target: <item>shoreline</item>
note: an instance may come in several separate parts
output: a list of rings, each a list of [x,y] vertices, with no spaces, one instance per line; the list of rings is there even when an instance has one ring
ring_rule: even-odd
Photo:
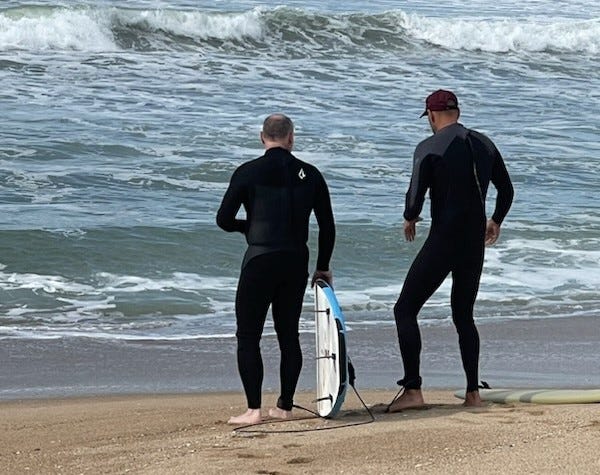
[[[211,393],[223,391],[241,392],[241,383],[237,372],[234,339],[171,341],[120,341],[71,338],[55,340],[2,340],[0,347],[0,401],[75,396]],[[478,323],[481,340],[480,378],[494,387],[508,387],[589,388],[600,387],[600,368],[597,364],[598,317],[556,318]],[[347,334],[348,353],[355,367],[357,388],[395,390],[397,380],[402,377],[402,366],[394,326],[364,328]],[[464,378],[454,326],[425,326],[421,328],[423,344],[422,370],[424,389],[463,388]],[[278,391],[279,353],[275,337],[264,337],[262,343],[265,370],[264,391]],[[314,388],[315,370],[311,356],[314,346],[313,334],[301,334],[304,363],[298,387],[302,392]]]
[[[334,420],[305,419],[261,426],[267,430],[306,430],[298,433],[236,434],[226,422],[229,416],[244,409],[242,394],[214,393],[175,395],[112,396],[0,402],[0,458],[7,473],[121,473],[168,474],[191,473],[221,474],[240,473],[271,474],[330,473],[362,474],[425,473],[475,474],[486,470],[492,473],[599,473],[600,459],[596,450],[600,434],[600,418],[597,404],[577,405],[489,404],[483,408],[466,408],[448,391],[424,391],[429,409],[388,414],[374,407],[375,421],[368,424],[317,431],[313,429],[367,421],[368,417],[355,396],[349,394],[339,416]],[[394,392],[368,390],[361,393],[368,405],[391,401]],[[300,403],[308,404],[312,395],[302,392],[297,395]],[[275,403],[276,394],[266,394],[265,407]]]

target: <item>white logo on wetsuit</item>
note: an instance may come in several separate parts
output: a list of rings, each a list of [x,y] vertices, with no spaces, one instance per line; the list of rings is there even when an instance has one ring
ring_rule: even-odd
[[[303,169],[301,168],[298,174],[298,176],[302,181],[306,176],[306,175]]]

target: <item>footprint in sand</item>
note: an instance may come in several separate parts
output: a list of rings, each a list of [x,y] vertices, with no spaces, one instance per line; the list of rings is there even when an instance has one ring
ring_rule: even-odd
[[[293,458],[287,461],[287,464],[304,464],[311,463],[314,459],[303,457],[295,457],[297,458]]]
[[[237,454],[238,459],[239,458],[249,459],[256,458],[262,458],[261,456],[254,454],[244,453],[241,453]]]
[[[598,430],[599,428],[600,430],[600,421],[596,420],[592,420],[587,426],[583,426],[586,427],[593,428]]]
[[[544,415],[546,411],[539,409],[541,410],[527,410],[526,412],[531,415],[533,416],[537,416]]]

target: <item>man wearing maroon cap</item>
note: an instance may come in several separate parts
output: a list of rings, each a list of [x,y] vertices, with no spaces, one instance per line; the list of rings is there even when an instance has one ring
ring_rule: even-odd
[[[404,368],[404,377],[397,383],[403,388],[388,408],[389,413],[425,405],[421,389],[420,363],[421,339],[417,319],[418,312],[451,272],[452,276],[451,304],[453,321],[458,334],[462,361],[466,376],[466,389],[465,406],[477,406],[482,405],[478,388],[479,336],[473,318],[473,310],[483,265],[484,245],[495,243],[500,233],[500,226],[512,203],[513,187],[501,155],[491,140],[481,133],[466,128],[458,122],[460,111],[456,95],[452,91],[438,90],[427,97],[425,110],[421,116],[427,115],[433,135],[419,144],[415,150],[411,182],[406,197],[404,231],[407,241],[414,241],[427,189],[431,199],[431,225],[428,237],[409,270],[394,310],[399,342]],[[490,220],[486,220],[485,200],[490,180],[497,190],[495,209]]]

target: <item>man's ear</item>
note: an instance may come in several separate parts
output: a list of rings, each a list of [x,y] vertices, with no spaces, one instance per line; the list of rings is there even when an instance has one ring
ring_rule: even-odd
[[[260,135],[260,139],[262,144],[264,144],[265,143],[263,135],[263,133],[261,130]]]

